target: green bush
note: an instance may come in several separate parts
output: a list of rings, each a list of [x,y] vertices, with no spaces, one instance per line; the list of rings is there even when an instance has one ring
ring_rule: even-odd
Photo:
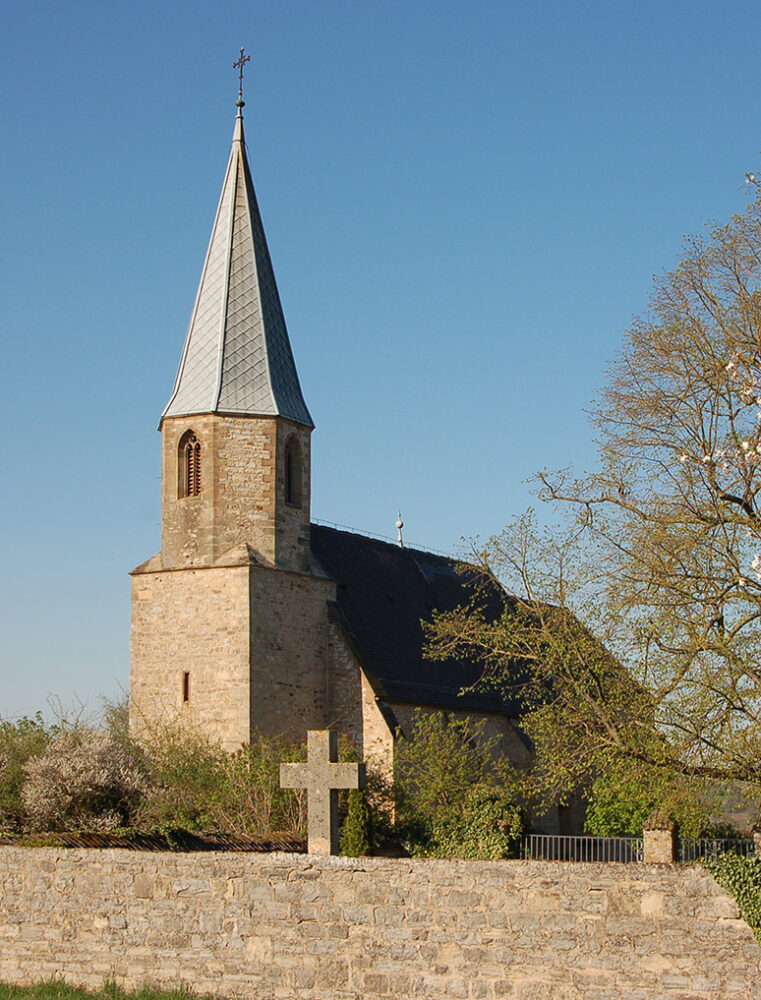
[[[348,794],[348,806],[346,818],[342,830],[340,845],[340,853],[345,856],[358,857],[369,855],[372,847],[371,820],[370,810],[364,792],[358,789],[351,789]]]
[[[223,769],[223,780],[216,797],[213,819],[214,828],[233,833],[266,834],[278,831],[306,835],[306,792],[302,790],[281,789],[279,781],[279,769],[282,762],[306,760],[305,746],[284,736],[268,736],[257,731],[252,734],[251,742],[225,758]]]
[[[737,902],[743,917],[751,928],[757,940],[761,945],[761,856],[742,857],[731,852],[715,858],[705,859],[701,862],[721,886],[731,893]]]
[[[438,856],[487,857],[508,856],[519,825],[518,794],[518,776],[506,759],[500,755],[497,738],[485,736],[485,720],[475,723],[468,718],[450,720],[441,713],[427,713],[419,710],[414,713],[409,738],[398,740],[395,757],[394,790],[397,817],[396,834],[411,854],[417,856]]]
[[[139,829],[164,831],[179,828],[195,831],[211,830],[216,798],[223,781],[225,753],[197,731],[174,724],[168,724],[152,730],[140,747],[144,755],[147,778],[145,793],[136,811],[133,822]]]
[[[447,816],[438,827],[434,827],[430,856],[446,858],[495,859],[517,857],[524,826],[521,811],[509,789],[479,784],[468,791],[460,813]]]
[[[304,760],[305,748],[285,737],[253,733],[251,743],[230,754],[196,730],[178,725],[165,725],[153,732],[143,743],[148,781],[146,792],[135,819],[135,824],[141,828],[166,830],[179,828],[197,831],[266,835],[276,832],[304,834],[306,827],[306,797],[305,792],[281,789],[279,785],[279,766],[282,761]]]
[[[43,723],[41,715],[37,713],[34,718],[25,717],[15,722],[7,721],[0,721],[0,833],[12,834],[23,831],[27,825],[27,811],[22,796],[22,791],[26,778],[26,766],[29,760],[43,752],[52,737],[50,729]]]
[[[279,788],[279,763],[305,759],[305,747],[284,737],[253,733],[251,742],[231,754],[188,725],[171,724],[156,726],[139,742],[130,735],[125,703],[107,704],[103,724],[98,728],[64,720],[53,726],[45,726],[40,716],[15,722],[0,722],[0,834],[11,835],[90,830],[106,832],[127,826],[137,830],[170,832],[175,830],[268,836],[275,833],[306,834],[306,792]]]

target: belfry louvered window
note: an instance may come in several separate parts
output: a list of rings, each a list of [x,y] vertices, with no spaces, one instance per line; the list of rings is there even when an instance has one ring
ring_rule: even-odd
[[[180,497],[191,497],[200,495],[202,482],[201,469],[201,444],[194,432],[188,431],[181,439],[179,447],[178,492]]]

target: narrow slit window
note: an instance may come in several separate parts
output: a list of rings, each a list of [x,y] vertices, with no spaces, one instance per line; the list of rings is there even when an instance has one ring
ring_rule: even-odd
[[[182,697],[183,703],[188,703],[190,699],[190,675],[188,671],[183,672],[182,689]]]
[[[301,454],[298,442],[294,438],[290,438],[286,444],[284,459],[284,469],[285,503],[290,506],[301,507],[301,495],[302,473]]]

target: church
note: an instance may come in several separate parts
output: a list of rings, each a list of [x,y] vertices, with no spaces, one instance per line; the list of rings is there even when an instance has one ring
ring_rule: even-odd
[[[532,751],[518,724],[520,706],[494,693],[463,691],[481,676],[477,663],[424,661],[422,620],[467,600],[467,588],[454,560],[310,522],[310,442],[314,424],[301,389],[257,201],[245,143],[242,97],[239,93],[231,151],[175,384],[160,420],[162,459],[162,550],[132,571],[130,723],[136,734],[164,721],[186,719],[230,751],[245,743],[256,729],[304,739],[308,729],[332,728],[350,736],[371,765],[390,771],[397,732],[407,732],[415,709],[487,719],[487,727],[518,766],[527,763]]]

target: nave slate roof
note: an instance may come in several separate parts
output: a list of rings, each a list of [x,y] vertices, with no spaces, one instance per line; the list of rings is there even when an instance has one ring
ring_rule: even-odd
[[[483,667],[476,662],[451,660],[440,662],[423,659],[424,637],[420,619],[431,620],[433,611],[452,610],[469,599],[468,577],[457,571],[457,560],[395,545],[361,535],[311,524],[311,551],[327,573],[337,584],[337,604],[341,618],[359,652],[362,664],[380,684],[388,701],[467,711],[497,712],[519,717],[521,708],[517,697],[505,697],[495,691],[459,693],[480,678]],[[496,586],[488,597],[485,612],[496,617],[502,612],[505,596]]]
[[[242,114],[238,111],[232,146],[215,220],[173,393],[162,417],[218,412],[236,415],[281,416],[311,428],[313,423],[302,394],[253,185],[244,138]]]

